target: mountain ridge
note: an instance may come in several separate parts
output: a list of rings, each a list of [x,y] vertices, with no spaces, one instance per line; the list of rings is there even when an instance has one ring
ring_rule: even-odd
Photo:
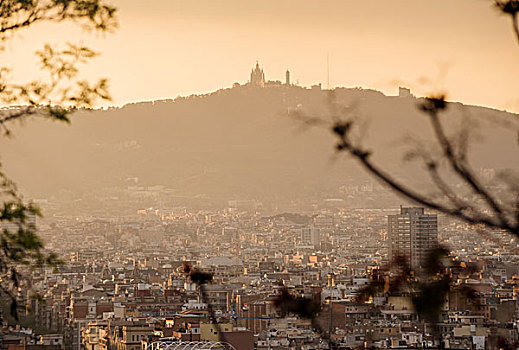
[[[426,117],[416,108],[421,98],[388,96],[375,90],[338,88],[331,91],[280,85],[258,88],[245,85],[219,90],[209,94],[129,104],[104,110],[80,111],[74,113],[70,127],[35,119],[22,127],[14,126],[15,138],[0,140],[5,170],[32,196],[47,197],[64,190],[77,194],[113,187],[126,188],[131,179],[138,179],[139,186],[164,185],[178,195],[187,196],[205,195],[232,198],[258,198],[262,200],[303,196],[333,195],[343,183],[373,181],[351,161],[343,161],[334,150],[335,140],[329,129],[334,116],[356,116],[358,125],[364,125],[362,143],[374,151],[374,159],[399,173],[411,171],[401,161],[406,138],[433,139]],[[467,106],[451,101],[445,115],[449,131],[463,127],[463,119],[470,118],[469,126],[480,125],[474,133],[484,133],[485,141],[475,138],[471,153],[475,166],[485,168],[518,168],[519,162],[513,154],[515,138],[511,128],[500,125],[517,123],[518,115],[485,107]],[[295,117],[302,115],[319,118],[329,124],[309,127]],[[499,120],[491,130],[487,125],[491,119]]]

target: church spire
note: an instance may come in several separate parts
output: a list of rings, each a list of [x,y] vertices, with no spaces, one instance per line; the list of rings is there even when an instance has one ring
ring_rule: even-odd
[[[265,83],[265,78],[264,74],[263,69],[260,68],[259,63],[257,60],[256,64],[256,68],[251,71],[250,84],[255,86],[264,87]]]

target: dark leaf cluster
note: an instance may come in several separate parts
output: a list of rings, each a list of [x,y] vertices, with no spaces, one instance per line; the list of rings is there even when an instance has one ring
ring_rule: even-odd
[[[444,95],[439,95],[441,96],[433,97],[433,96],[425,98],[425,101],[419,104],[419,108],[423,111],[429,113],[436,113],[440,111],[445,110],[447,107],[447,103]]]
[[[21,84],[15,84],[10,81],[10,69],[0,66],[0,104],[17,108],[0,110],[0,127],[7,136],[11,133],[7,125],[11,121],[24,119],[30,116],[43,116],[59,121],[69,122],[69,114],[79,107],[90,108],[99,100],[112,100],[108,91],[108,80],[102,79],[93,83],[78,78],[79,64],[84,64],[99,54],[82,45],[69,44],[65,48],[59,49],[46,44],[43,49],[36,52],[40,64],[41,70],[47,74],[47,79],[33,81]],[[58,22],[69,20],[82,24],[89,28],[105,32],[117,27],[116,8],[104,0],[1,0],[0,5],[0,51],[5,41],[13,37],[16,32],[40,22]]]
[[[58,22],[69,20],[78,22],[90,29],[105,31],[113,29],[118,25],[115,16],[116,12],[116,8],[105,1],[99,0],[2,0],[0,3],[0,34],[2,39],[8,35],[17,30],[29,27],[36,23],[43,22]]]
[[[473,289],[466,285],[456,285],[454,276],[464,271],[468,274],[474,270],[470,267],[464,266],[448,257],[449,251],[443,247],[439,247],[430,251],[423,267],[417,271],[410,268],[407,256],[397,256],[389,265],[374,271],[371,282],[359,291],[356,298],[358,302],[365,302],[371,297],[382,294],[391,295],[397,295],[401,294],[410,295],[413,306],[418,315],[428,322],[438,322],[441,314],[442,307],[450,290],[457,290],[475,303],[478,301],[478,295]]]
[[[504,13],[507,14],[513,15],[515,16],[519,11],[519,1],[517,0],[508,0],[504,1],[500,0],[496,0],[495,3],[496,7]]]
[[[504,14],[511,16],[514,32],[519,43],[519,25],[518,21],[519,5],[519,0],[495,0],[495,5],[498,10]]]
[[[321,310],[320,304],[311,299],[299,296],[295,296],[289,293],[288,289],[283,289],[279,295],[274,300],[274,305],[277,309],[283,318],[284,317],[289,314],[295,315],[302,318],[307,319],[314,319]]]
[[[17,318],[17,304],[16,294],[24,282],[24,276],[20,271],[20,267],[27,269],[37,268],[45,266],[55,266],[61,264],[61,260],[54,254],[45,251],[43,242],[37,233],[35,222],[36,218],[41,216],[39,208],[31,203],[25,203],[18,193],[15,184],[0,170],[0,197],[4,199],[0,206],[0,290],[4,297],[8,297],[11,301],[11,312],[13,317]]]
[[[214,276],[210,273],[202,271],[198,269],[194,268],[189,264],[187,263],[183,263],[182,268],[183,273],[194,283],[200,286],[208,283],[212,281]]]
[[[18,107],[0,111],[0,126],[7,135],[11,132],[7,125],[14,120],[23,120],[31,116],[40,116],[49,118],[56,121],[69,122],[69,114],[79,107],[91,108],[98,100],[110,101],[111,97],[108,91],[108,81],[104,78],[93,84],[78,78],[79,70],[78,65],[86,63],[98,54],[85,46],[69,44],[63,49],[56,49],[47,43],[42,50],[36,52],[39,59],[42,71],[46,72],[48,76],[47,81],[37,80],[24,84],[9,84],[9,70],[5,68],[0,69],[0,102],[7,105],[18,105]]]

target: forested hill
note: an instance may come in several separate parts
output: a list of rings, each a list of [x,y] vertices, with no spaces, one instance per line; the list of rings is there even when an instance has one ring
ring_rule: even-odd
[[[334,137],[325,125],[307,127],[293,114],[303,114],[329,121],[335,116],[355,116],[362,130],[359,139],[385,165],[414,181],[419,181],[424,175],[415,173],[416,167],[403,162],[403,150],[411,148],[416,139],[428,139],[431,135],[427,117],[417,109],[418,99],[387,96],[373,90],[351,89],[335,89],[333,93],[322,90],[279,85],[262,88],[240,86],[206,95],[132,104],[107,110],[81,111],[75,114],[70,125],[41,120],[32,120],[13,128],[14,137],[0,139],[2,162],[5,170],[32,197],[47,197],[63,191],[79,194],[110,187],[126,188],[133,185],[142,186],[164,185],[177,195],[261,199],[335,193],[341,184],[370,180],[356,164],[335,152]],[[518,120],[516,115],[485,108],[450,103],[445,119],[452,122],[448,127],[451,132],[460,128],[471,128],[473,137],[470,150],[476,168],[508,168],[519,167],[516,131],[508,124]]]

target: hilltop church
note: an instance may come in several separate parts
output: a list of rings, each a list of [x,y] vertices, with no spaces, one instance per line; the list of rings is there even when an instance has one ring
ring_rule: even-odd
[[[266,81],[264,72],[262,68],[261,69],[257,60],[255,68],[253,68],[250,74],[250,79],[249,83],[254,86],[261,87],[265,87]],[[285,79],[285,83],[286,85],[290,85],[290,73],[287,69]],[[279,81],[278,84],[280,84]]]
[[[263,71],[264,70],[259,67],[259,63],[257,61],[256,63],[256,67],[251,71],[250,78],[250,84],[255,86],[264,87],[265,85],[265,76]]]

